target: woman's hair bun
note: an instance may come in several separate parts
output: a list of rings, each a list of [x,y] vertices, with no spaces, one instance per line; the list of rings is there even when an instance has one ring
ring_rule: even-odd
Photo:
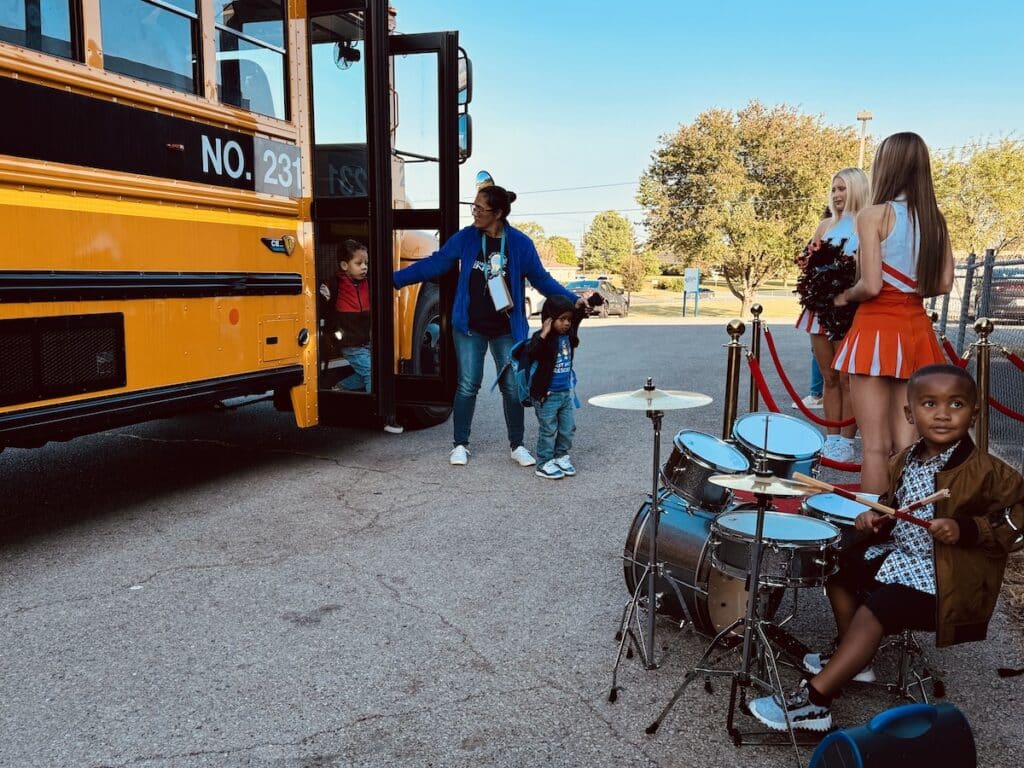
[[[507,191],[509,202],[510,204],[515,202],[517,198],[517,197],[516,193],[510,190]]]

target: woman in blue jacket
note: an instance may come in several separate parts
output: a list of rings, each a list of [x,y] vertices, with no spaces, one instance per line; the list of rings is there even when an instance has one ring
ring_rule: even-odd
[[[494,185],[479,189],[472,208],[474,224],[459,231],[431,256],[394,273],[394,285],[399,288],[441,276],[458,263],[459,275],[452,314],[452,321],[459,377],[453,406],[454,440],[449,463],[463,466],[468,460],[470,431],[478,392],[482,382],[485,355],[489,346],[497,371],[506,370],[500,381],[505,418],[512,460],[525,467],[536,462],[524,445],[524,411],[516,395],[511,370],[505,367],[512,345],[529,337],[528,325],[524,310],[524,279],[545,296],[564,295],[575,303],[585,302],[557,282],[544,268],[532,240],[506,222],[516,194]],[[510,292],[511,308],[497,310],[487,282],[501,274]]]

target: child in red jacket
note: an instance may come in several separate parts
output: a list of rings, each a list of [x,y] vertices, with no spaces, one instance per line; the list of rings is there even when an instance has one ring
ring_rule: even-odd
[[[370,391],[371,385],[370,324],[370,296],[367,278],[368,270],[368,251],[365,245],[350,239],[342,244],[338,260],[337,284],[333,299],[336,322],[335,336],[339,341],[341,353],[353,370],[352,374],[339,382],[334,388],[345,391]],[[321,289],[321,294],[328,298],[331,294],[325,284]]]

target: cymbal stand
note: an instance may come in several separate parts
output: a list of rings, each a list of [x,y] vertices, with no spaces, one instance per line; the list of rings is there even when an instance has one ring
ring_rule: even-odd
[[[756,526],[750,557],[746,587],[749,595],[746,614],[718,633],[695,666],[684,675],[684,679],[655,720],[645,729],[648,734],[655,733],[691,682],[699,677],[709,678],[715,676],[732,678],[726,728],[735,745],[750,744],[784,744],[778,733],[741,733],[735,724],[734,718],[737,700],[741,708],[746,708],[746,690],[753,685],[783,701],[785,693],[776,662],[775,653],[764,628],[771,623],[760,615],[760,578],[763,555],[765,514],[772,498],[766,494],[755,493],[756,505]],[[706,665],[713,652],[733,630],[743,626],[742,660],[739,670],[723,670]],[[796,764],[800,768],[803,764],[797,739],[787,712],[783,706],[787,726],[788,740],[794,751]],[[772,474],[766,467],[766,458],[763,452],[755,462],[754,474],[767,477]],[[755,654],[763,677],[759,677],[752,672]],[[803,745],[816,744],[821,739],[820,737]]]
[[[657,609],[656,581],[661,569],[657,554],[657,541],[661,510],[659,494],[660,478],[660,449],[663,412],[658,410],[648,410],[645,415],[651,420],[654,434],[651,506],[649,517],[649,536],[648,557],[642,574],[624,611],[616,637],[619,643],[612,675],[612,685],[608,700],[613,703],[617,697],[617,675],[624,653],[628,658],[627,643],[637,648],[646,669],[651,670],[657,668],[654,656],[655,628]],[[639,614],[641,595],[646,590],[646,638]],[[653,392],[655,388],[652,377],[647,379],[643,390]],[[680,604],[689,619],[685,602],[680,595]]]

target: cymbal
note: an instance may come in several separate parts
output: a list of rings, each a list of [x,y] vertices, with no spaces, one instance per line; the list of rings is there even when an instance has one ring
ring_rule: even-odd
[[[599,395],[589,398],[588,402],[592,405],[600,407],[626,410],[649,411],[659,411],[692,408],[708,405],[714,400],[709,396],[697,392],[655,389],[642,389],[630,392],[618,392]]]
[[[708,481],[721,487],[758,494],[772,496],[785,496],[789,497],[807,495],[815,493],[816,489],[792,480],[771,475],[764,476],[755,474],[717,474],[709,477]]]

